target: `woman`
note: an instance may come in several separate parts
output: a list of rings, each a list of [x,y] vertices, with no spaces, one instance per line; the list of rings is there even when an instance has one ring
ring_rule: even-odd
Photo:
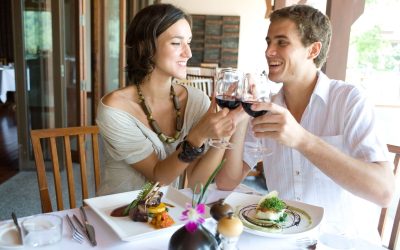
[[[190,45],[192,35],[190,17],[181,10],[170,4],[155,4],[142,9],[134,18],[128,28],[126,37],[127,55],[127,70],[129,82],[127,87],[115,91],[103,97],[98,108],[97,122],[104,140],[105,148],[105,171],[99,195],[128,191],[140,188],[147,181],[158,181],[164,185],[172,184],[176,185],[178,177],[187,170],[188,183],[191,188],[200,183],[204,184],[212,172],[222,159],[225,150],[214,148],[205,149],[205,143],[208,138],[219,138],[231,136],[235,129],[235,125],[227,109],[215,113],[216,107],[203,92],[194,88],[171,83],[173,78],[186,78],[186,63],[192,57]]]

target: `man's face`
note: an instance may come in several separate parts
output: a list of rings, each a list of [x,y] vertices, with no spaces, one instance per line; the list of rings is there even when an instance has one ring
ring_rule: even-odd
[[[310,62],[313,64],[312,59],[309,54],[309,47],[304,47],[300,39],[295,23],[288,19],[283,19],[272,22],[270,25],[266,39],[268,46],[265,53],[269,68],[269,77],[272,81],[277,82],[289,83],[301,80],[303,74],[308,74]]]

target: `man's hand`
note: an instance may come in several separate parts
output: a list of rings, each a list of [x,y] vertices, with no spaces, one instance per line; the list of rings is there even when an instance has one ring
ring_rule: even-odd
[[[255,118],[251,121],[253,131],[256,137],[265,137],[273,139],[289,147],[296,148],[300,147],[300,146],[305,139],[308,133],[296,120],[289,111],[285,108],[279,105],[272,103],[258,103],[253,105],[252,109],[256,111],[267,110],[269,111],[266,114]]]

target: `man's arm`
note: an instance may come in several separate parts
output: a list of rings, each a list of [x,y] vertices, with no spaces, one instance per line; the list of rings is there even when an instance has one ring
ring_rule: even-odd
[[[349,156],[310,133],[306,132],[303,142],[299,144],[296,148],[301,153],[324,173],[332,179],[338,184],[350,192],[365,199],[369,200],[383,207],[388,206],[394,194],[395,186],[394,176],[389,162],[377,162],[373,163],[365,162]]]
[[[259,117],[252,120],[253,130],[257,137],[267,137],[275,140],[282,144],[295,149],[301,153],[324,173],[342,187],[356,195],[371,201],[383,207],[388,206],[394,194],[395,180],[394,175],[388,162],[371,163],[362,161],[347,155],[306,130],[297,122],[287,109],[275,104],[269,103],[253,105],[253,110],[268,110],[273,114]]]

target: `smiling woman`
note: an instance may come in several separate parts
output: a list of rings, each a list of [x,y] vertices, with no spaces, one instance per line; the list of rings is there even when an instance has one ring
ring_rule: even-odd
[[[211,107],[209,97],[201,90],[188,86],[173,83],[174,78],[180,79],[186,78],[187,62],[192,56],[190,45],[192,40],[191,23],[191,18],[180,9],[170,4],[155,4],[142,9],[130,23],[126,33],[128,86],[112,92],[103,97],[98,107],[97,123],[105,142],[105,178],[98,194],[107,194],[132,190],[140,188],[146,181],[158,182],[162,185],[170,185],[177,186],[180,176],[187,177],[189,186],[199,183],[204,183],[223,157],[223,150],[213,149],[206,150],[204,143],[208,138],[219,138],[231,135],[234,131],[233,119],[229,118],[227,111],[215,112],[215,108]]]

